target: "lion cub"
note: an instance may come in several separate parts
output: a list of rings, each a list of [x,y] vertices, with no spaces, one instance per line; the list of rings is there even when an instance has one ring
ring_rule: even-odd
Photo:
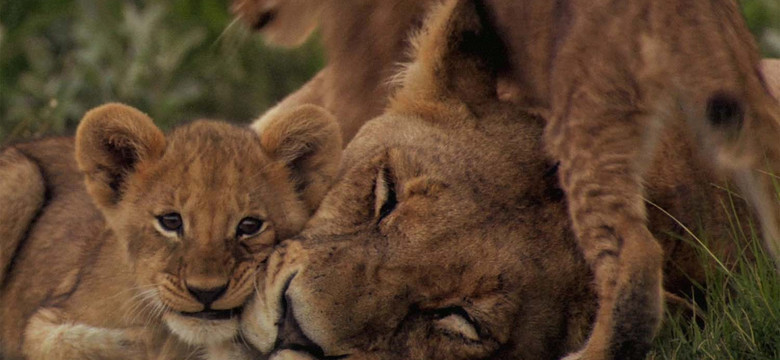
[[[217,122],[200,121],[178,128],[166,137],[144,113],[122,104],[108,104],[87,112],[74,138],[51,139],[13,146],[0,153],[0,201],[5,203],[0,222],[0,358],[57,359],[110,359],[185,358],[198,346],[224,342],[236,336],[242,305],[252,291],[256,272],[261,270],[276,241],[297,233],[318,205],[337,170],[341,148],[340,130],[331,116],[313,105],[298,108],[266,122],[258,134],[251,130]]]

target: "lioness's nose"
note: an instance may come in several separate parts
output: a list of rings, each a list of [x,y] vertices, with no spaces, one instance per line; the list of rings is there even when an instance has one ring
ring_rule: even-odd
[[[292,304],[286,301],[281,302],[283,316],[283,320],[278,322],[277,348],[286,348],[304,351],[321,359],[324,355],[323,349],[306,336],[301,329],[299,324],[293,313]],[[281,295],[286,298],[286,294],[291,282],[295,275],[294,275],[287,280],[283,289]]]
[[[192,294],[194,298],[207,307],[209,306],[226,292],[227,288],[227,284],[220,287],[208,289],[203,289],[186,286],[191,295]]]

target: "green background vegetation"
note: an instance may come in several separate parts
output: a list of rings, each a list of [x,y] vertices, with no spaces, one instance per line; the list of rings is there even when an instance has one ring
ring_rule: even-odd
[[[316,38],[295,51],[266,48],[259,38],[231,20],[226,0],[0,0],[0,145],[50,134],[70,134],[88,109],[109,101],[120,101],[137,107],[148,113],[163,127],[201,117],[218,118],[238,122],[248,122],[307,80],[322,66],[323,58]],[[707,291],[709,310],[704,317],[704,328],[682,315],[669,315],[650,359],[780,359],[780,278],[759,248],[744,250],[759,259],[738,272],[717,267],[711,270]],[[780,57],[780,0],[741,0],[744,14],[766,57]]]
[[[734,203],[741,201],[738,196],[733,196],[720,206],[725,213],[731,230],[729,240],[740,245],[738,255],[729,261],[715,254],[707,248],[708,239],[705,233],[692,240],[681,239],[698,250],[705,269],[706,284],[696,284],[699,298],[694,299],[705,308],[697,308],[695,312],[682,312],[680,307],[669,306],[658,337],[648,359],[655,360],[780,360],[780,279],[780,273],[762,247],[762,240],[755,231],[749,232],[744,229],[755,229],[756,223],[744,223],[750,219],[739,218],[734,210]],[[713,191],[730,191],[724,188],[713,187]],[[695,229],[687,229],[692,233],[696,233]]]
[[[0,144],[51,134],[70,133],[88,109],[109,101],[120,101],[137,107],[148,113],[163,127],[201,117],[216,118],[247,123],[285,95],[302,84],[322,66],[323,58],[316,39],[295,50],[272,49],[263,45],[262,40],[231,19],[228,0],[0,0]],[[780,0],[741,0],[748,23],[758,38],[765,55],[780,57]]]
[[[205,117],[248,123],[265,109],[305,82],[322,66],[323,58],[315,40],[296,50],[269,49],[240,23],[233,23],[228,10],[228,0],[158,0],[136,1],[101,0],[0,0],[0,144],[47,134],[71,133],[84,113],[91,108],[110,101],[120,101],[144,110],[163,128],[178,122]]]

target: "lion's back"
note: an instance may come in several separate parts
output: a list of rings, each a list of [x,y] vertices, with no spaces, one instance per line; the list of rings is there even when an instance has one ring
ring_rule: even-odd
[[[73,138],[52,138],[12,146],[2,154],[13,154],[13,163],[29,165],[26,175],[33,178],[4,178],[3,187],[12,185],[16,193],[2,195],[5,200],[12,194],[18,202],[14,208],[14,217],[23,221],[9,222],[7,216],[12,214],[2,213],[3,218],[0,223],[4,230],[14,227],[10,232],[18,233],[16,238],[3,238],[4,250],[3,265],[7,272],[0,295],[0,313],[2,320],[2,343],[11,344],[17,343],[27,318],[42,303],[52,301],[64,283],[76,281],[70,278],[86,263],[90,254],[84,251],[86,242],[93,239],[102,222],[102,218],[86,194],[81,174],[78,170],[74,156]]]

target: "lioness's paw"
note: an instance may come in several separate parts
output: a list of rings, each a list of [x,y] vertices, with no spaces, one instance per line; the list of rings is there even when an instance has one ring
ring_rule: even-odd
[[[569,354],[567,355],[563,358],[560,360],[583,360],[583,351],[577,351],[579,352]]]
[[[585,345],[584,347],[577,352],[571,353],[562,358],[561,360],[607,360],[611,357],[606,356],[604,351],[597,350],[592,346]],[[614,359],[617,360],[623,360],[622,358],[620,359]]]
[[[206,354],[203,359],[214,360],[248,360],[256,358],[253,353],[241,344],[230,341],[220,343],[207,345],[205,349]]]
[[[290,350],[282,350],[273,354],[272,354],[269,360],[316,360],[316,358],[306,353]]]

